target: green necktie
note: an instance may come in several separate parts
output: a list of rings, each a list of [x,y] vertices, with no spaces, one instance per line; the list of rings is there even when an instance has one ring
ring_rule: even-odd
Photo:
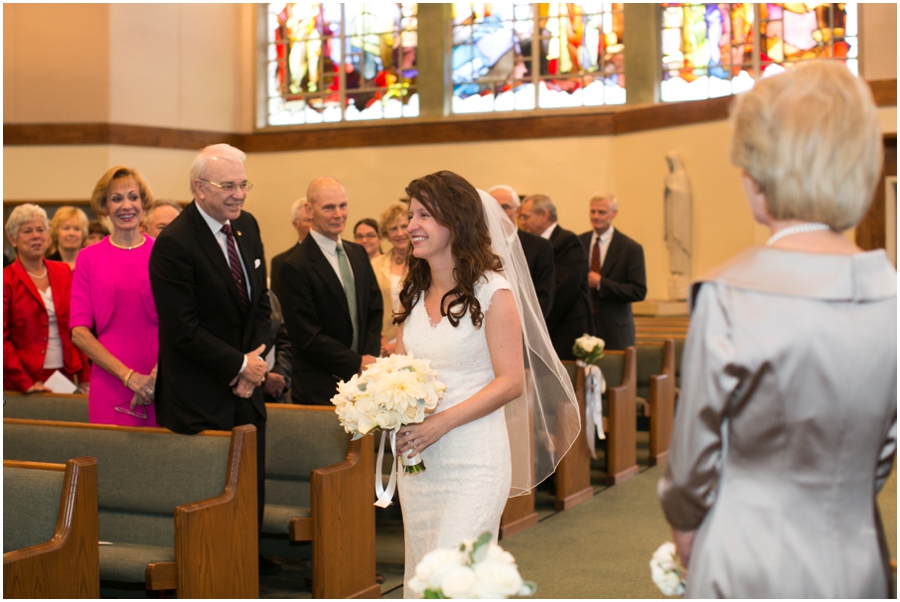
[[[345,253],[341,245],[337,242],[336,250],[341,278],[348,305],[350,312],[353,332],[351,349],[358,352],[358,326],[356,294],[354,277]]]

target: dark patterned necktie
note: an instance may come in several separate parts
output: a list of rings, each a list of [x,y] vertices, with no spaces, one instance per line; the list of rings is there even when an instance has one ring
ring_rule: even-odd
[[[249,297],[240,259],[237,251],[233,232],[229,224],[224,224],[221,230],[226,236],[226,242],[228,259],[231,273],[237,283],[238,291],[245,311],[249,305]]]
[[[601,266],[600,257],[600,238],[598,235],[592,248],[590,270],[597,273],[600,273]]]

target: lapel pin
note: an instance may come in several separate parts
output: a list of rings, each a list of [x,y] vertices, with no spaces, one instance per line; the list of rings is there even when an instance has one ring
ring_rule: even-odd
[[[238,230],[237,232],[237,236],[241,236],[241,234],[242,236],[241,231]]]

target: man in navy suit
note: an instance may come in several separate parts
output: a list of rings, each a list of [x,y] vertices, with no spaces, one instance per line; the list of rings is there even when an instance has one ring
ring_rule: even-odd
[[[579,236],[590,259],[591,266],[588,279],[593,311],[594,334],[605,341],[607,349],[620,350],[635,344],[635,330],[631,304],[644,299],[646,295],[646,283],[644,253],[641,245],[614,228],[612,224],[618,212],[618,201],[612,194],[600,192],[593,195],[590,201],[590,218],[593,229]]]
[[[301,244],[292,249],[282,264],[278,294],[292,347],[292,401],[297,404],[328,405],[339,380],[347,380],[375,360],[380,351],[382,316],[382,296],[364,247],[339,238],[346,225],[348,210],[348,198],[343,186],[332,177],[314,179],[306,192],[312,213],[312,225],[308,236]]]
[[[561,360],[575,360],[572,350],[575,339],[592,331],[590,303],[587,287],[588,263],[587,256],[576,235],[572,232],[561,228],[557,222],[557,210],[554,202],[548,196],[539,194],[527,197],[522,204],[520,214],[520,226],[525,231],[549,240],[553,245],[556,282],[552,306],[547,319],[547,326],[554,349]]]
[[[205,147],[192,162],[190,173],[193,201],[159,235],[152,250],[149,267],[151,287],[159,316],[159,357],[156,393],[157,423],[177,433],[194,434],[206,430],[230,430],[237,425],[252,424],[257,428],[257,473],[259,523],[264,505],[266,412],[261,385],[265,382],[266,364],[262,357],[270,332],[270,306],[266,283],[265,259],[257,220],[241,208],[252,185],[247,179],[243,152],[225,143]],[[261,573],[277,572],[278,566],[260,556]]]

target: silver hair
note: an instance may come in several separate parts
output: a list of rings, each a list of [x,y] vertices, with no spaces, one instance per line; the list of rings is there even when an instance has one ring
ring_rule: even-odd
[[[494,186],[487,191],[489,195],[490,194],[497,190],[501,190],[505,191],[510,195],[512,203],[514,207],[519,207],[521,203],[519,196],[515,190],[510,186],[501,184]]]
[[[291,218],[292,222],[297,219],[301,208],[305,205],[309,204],[306,196],[305,196],[298,199],[292,204],[291,209]]]
[[[6,222],[6,234],[9,239],[13,239],[17,238],[20,228],[25,224],[36,219],[41,219],[49,235],[49,221],[45,210],[37,205],[28,203],[25,203],[14,208],[11,213]]]
[[[192,194],[194,193],[194,179],[200,179],[207,169],[208,163],[211,158],[215,158],[228,159],[243,162],[246,160],[246,154],[242,151],[228,144],[222,143],[206,146],[194,159],[191,165],[189,177],[190,177],[190,186]]]
[[[596,191],[591,197],[589,202],[591,203],[595,201],[607,201],[610,209],[616,211],[618,208],[618,201],[617,197],[613,194],[608,192],[602,191]]]
[[[532,201],[533,205],[533,210],[537,210],[546,211],[551,221],[555,223],[558,221],[556,204],[554,202],[549,196],[541,194],[537,194],[526,197],[525,202]]]

